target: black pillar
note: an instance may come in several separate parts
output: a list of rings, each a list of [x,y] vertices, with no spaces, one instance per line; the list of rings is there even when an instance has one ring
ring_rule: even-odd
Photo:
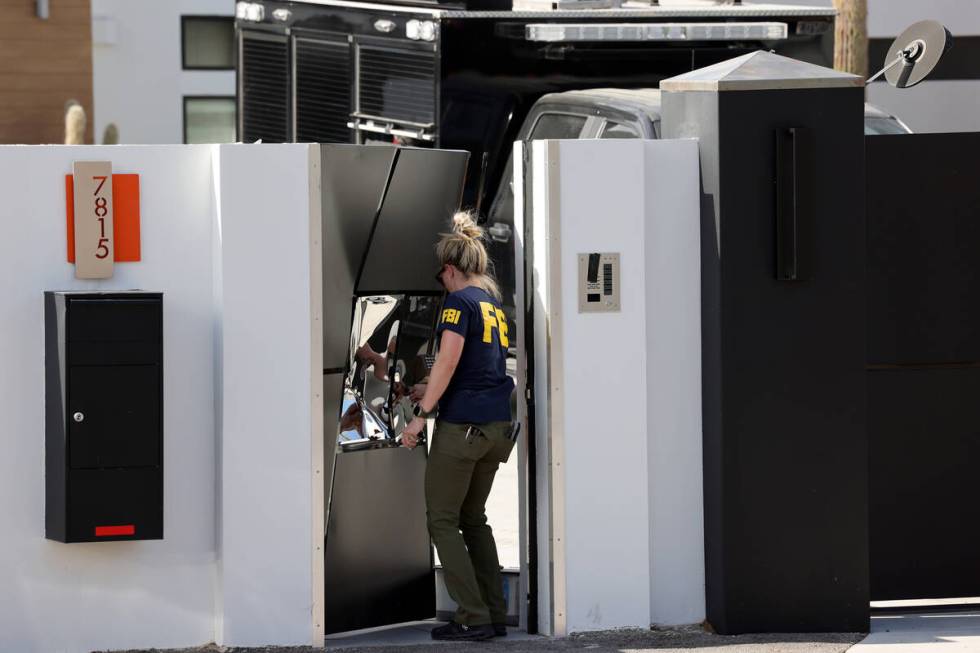
[[[702,209],[703,409],[706,572],[708,620],[719,633],[865,631],[869,628],[868,516],[865,357],[865,226],[862,79],[764,52],[758,52],[662,82],[665,138],[700,138]]]

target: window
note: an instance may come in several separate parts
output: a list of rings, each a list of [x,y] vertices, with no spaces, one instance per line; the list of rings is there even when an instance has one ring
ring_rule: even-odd
[[[603,127],[600,137],[602,139],[633,139],[641,137],[631,126],[621,123],[610,121],[606,121]]]
[[[579,138],[587,119],[583,116],[555,113],[542,113],[534,125],[528,140],[559,139],[574,139]]]
[[[455,148],[467,150],[471,153],[464,192],[463,206],[476,205],[483,155],[488,153],[487,170],[490,175],[498,166],[497,152],[507,156],[511,148],[504,145],[505,131],[511,123],[509,116],[513,113],[516,104],[512,95],[501,93],[495,93],[491,88],[485,93],[468,89],[463,90],[453,89],[443,90],[441,129],[440,137],[444,142],[453,143]]]
[[[906,134],[910,132],[898,121],[893,118],[885,118],[865,117],[865,127],[864,131],[865,135],[875,135]]]
[[[184,97],[184,143],[190,144],[213,143],[225,143],[236,142],[236,103],[234,97]]]
[[[234,20],[232,16],[181,16],[182,49],[182,68],[188,70],[229,70],[235,68],[235,41]]]

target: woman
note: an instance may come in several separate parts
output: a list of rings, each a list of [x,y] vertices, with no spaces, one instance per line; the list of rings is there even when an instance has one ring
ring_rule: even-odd
[[[510,398],[514,386],[505,369],[508,340],[507,325],[496,284],[488,272],[488,254],[481,240],[483,232],[467,212],[454,215],[452,233],[443,235],[435,249],[440,263],[438,279],[448,292],[437,328],[441,346],[426,384],[416,410],[416,416],[401,433],[404,446],[415,447],[427,417],[438,415],[428,459],[425,482],[428,528],[442,563],[447,590],[459,607],[451,623],[431,631],[434,640],[476,640],[505,635],[506,608],[495,541],[485,515],[485,505],[498,465],[507,460],[512,448]]]

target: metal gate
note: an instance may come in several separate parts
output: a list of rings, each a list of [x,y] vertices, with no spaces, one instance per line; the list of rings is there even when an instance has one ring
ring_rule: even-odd
[[[871,599],[878,600],[980,596],[980,360],[980,133],[875,136],[866,138],[868,225],[868,388]]]

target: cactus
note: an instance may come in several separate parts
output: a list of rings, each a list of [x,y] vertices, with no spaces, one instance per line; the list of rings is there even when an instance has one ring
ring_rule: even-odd
[[[65,145],[83,144],[85,137],[86,122],[87,120],[85,111],[81,104],[74,100],[70,100],[66,103],[65,118]]]
[[[104,130],[102,142],[103,145],[114,145],[119,144],[119,130],[115,123],[108,123]]]

